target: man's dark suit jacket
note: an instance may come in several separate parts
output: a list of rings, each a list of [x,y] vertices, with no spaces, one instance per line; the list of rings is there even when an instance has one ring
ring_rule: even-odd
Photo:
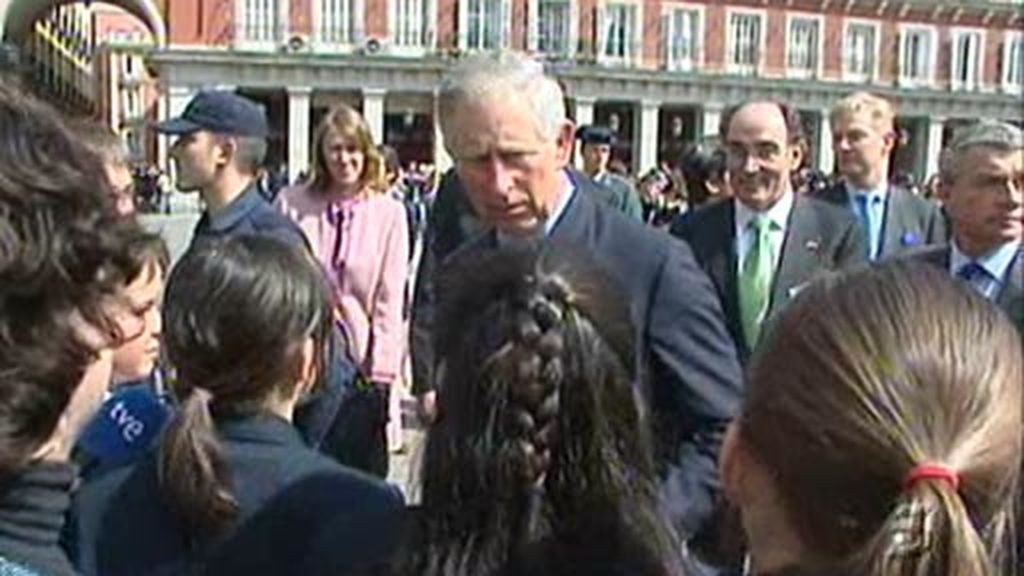
[[[1008,271],[1002,289],[996,298],[995,302],[1008,316],[1020,333],[1024,336],[1024,245],[1023,243]],[[950,271],[951,245],[947,244],[936,246],[930,246],[907,254],[906,257],[915,260],[928,263],[940,267],[946,271]]]
[[[822,274],[866,260],[865,239],[855,219],[848,211],[813,198],[797,195],[789,217],[781,256],[773,278],[772,294],[765,322],[769,321],[806,284]],[[739,304],[734,200],[724,200],[682,215],[673,223],[670,233],[689,242],[699,263],[715,284],[725,315],[728,328],[743,361],[748,360],[751,352],[743,334]]]
[[[737,410],[742,391],[742,372],[711,282],[696,264],[688,245],[631,219],[596,200],[589,180],[580,180],[570,201],[546,241],[564,243],[589,252],[619,284],[628,301],[637,331],[639,381],[643,395],[650,401],[657,442],[656,448],[664,475],[673,474],[672,499],[666,503],[673,520],[684,535],[694,534],[710,516],[717,491],[716,459],[723,432]],[[438,274],[463,254],[498,245],[492,230],[473,239],[442,264]],[[433,292],[419,292],[420,325],[428,334],[433,321]]]
[[[915,195],[901,187],[890,184],[887,193],[879,248],[878,259],[893,256],[928,245],[945,243],[948,238],[946,220],[937,204]],[[818,198],[842,207],[853,214],[849,192],[845,183],[840,182],[822,193]]]

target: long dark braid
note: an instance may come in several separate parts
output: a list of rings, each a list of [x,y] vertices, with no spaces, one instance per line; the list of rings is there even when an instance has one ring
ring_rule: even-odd
[[[638,409],[633,386],[633,330],[627,306],[596,266],[577,253],[549,247],[539,252],[488,252],[463,256],[458,266],[444,271],[438,286],[442,297],[435,345],[440,354],[439,416],[428,436],[423,469],[423,514],[404,573],[423,575],[461,575],[556,574],[585,554],[584,562],[619,565],[625,574],[674,574],[672,542],[656,509],[650,440]],[[597,534],[599,542],[576,542]]]

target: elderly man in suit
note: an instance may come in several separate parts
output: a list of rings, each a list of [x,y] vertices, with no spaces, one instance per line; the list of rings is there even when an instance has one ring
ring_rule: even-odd
[[[914,195],[909,191],[888,181],[891,154],[897,142],[895,123],[895,111],[890,101],[866,92],[857,92],[839,101],[831,111],[830,122],[833,139],[833,149],[841,182],[822,193],[824,199],[848,208],[857,217],[866,241],[867,256],[872,260],[899,254],[925,245],[945,242],[947,233],[944,219],[937,205]]]
[[[952,239],[947,245],[924,248],[910,255],[915,258],[943,267],[1003,309],[1024,335],[1024,210],[1024,136],[1019,128],[1006,123],[983,121],[960,129],[944,152],[940,164],[940,187],[951,223]]]
[[[683,215],[674,224],[670,232],[690,243],[699,262],[715,283],[727,320],[727,324],[742,358],[746,361],[758,341],[765,321],[788,302],[805,284],[824,273],[865,259],[866,251],[855,220],[846,210],[816,199],[795,194],[791,177],[802,161],[804,138],[798,113],[787,105],[769,101],[754,101],[732,108],[723,115],[719,134],[725,150],[726,173],[734,195],[732,199],[716,203]]]
[[[672,487],[665,490],[668,513],[684,537],[696,532],[709,519],[718,488],[715,458],[726,426],[736,412],[742,389],[742,372],[712,285],[685,244],[632,220],[595,199],[590,179],[572,179],[567,169],[574,141],[574,125],[566,118],[562,89],[544,73],[542,65],[519,54],[501,52],[478,55],[461,61],[446,77],[440,95],[440,123],[445,143],[473,209],[489,229],[450,256],[448,264],[473,250],[520,243],[553,242],[572,244],[591,253],[619,283],[634,319],[638,345],[636,383],[654,422],[659,462]],[[415,305],[422,318],[430,318],[431,303],[422,300]],[[432,291],[424,290],[418,296],[429,299]]]

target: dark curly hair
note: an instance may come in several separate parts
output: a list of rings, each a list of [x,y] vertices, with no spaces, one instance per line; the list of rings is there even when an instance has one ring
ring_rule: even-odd
[[[140,269],[127,250],[131,239],[143,233],[137,223],[118,219],[109,203],[109,186],[100,160],[75,138],[57,111],[9,86],[0,86],[0,378],[0,479],[18,474],[41,444],[50,437],[71,396],[96,353],[95,343],[85,343],[78,317],[99,330],[113,344],[120,336],[109,312],[111,299]]]

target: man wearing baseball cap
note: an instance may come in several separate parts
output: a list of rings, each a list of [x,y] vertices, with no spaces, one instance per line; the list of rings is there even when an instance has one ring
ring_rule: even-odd
[[[183,191],[198,191],[207,206],[193,233],[192,245],[207,238],[239,234],[257,234],[274,236],[293,244],[308,246],[303,233],[293,222],[270,205],[259,193],[256,181],[257,172],[263,162],[267,147],[268,125],[262,106],[228,91],[200,91],[189,103],[179,117],[167,120],[154,126],[157,132],[178,137],[169,150],[175,164],[178,188]]]
[[[269,203],[258,191],[256,176],[266,153],[266,138],[269,131],[265,114],[260,106],[231,92],[217,91],[201,91],[191,100],[180,116],[158,124],[155,128],[160,133],[178,136],[169,153],[177,169],[177,187],[183,191],[199,191],[207,207],[194,229],[191,247],[216,237],[252,234],[272,236],[309,251],[309,245],[301,229]],[[342,354],[334,353],[328,367],[323,386],[298,409],[295,416],[295,425],[311,446],[337,459],[334,448],[325,442],[326,434],[339,423],[340,411],[354,380],[355,369]]]

